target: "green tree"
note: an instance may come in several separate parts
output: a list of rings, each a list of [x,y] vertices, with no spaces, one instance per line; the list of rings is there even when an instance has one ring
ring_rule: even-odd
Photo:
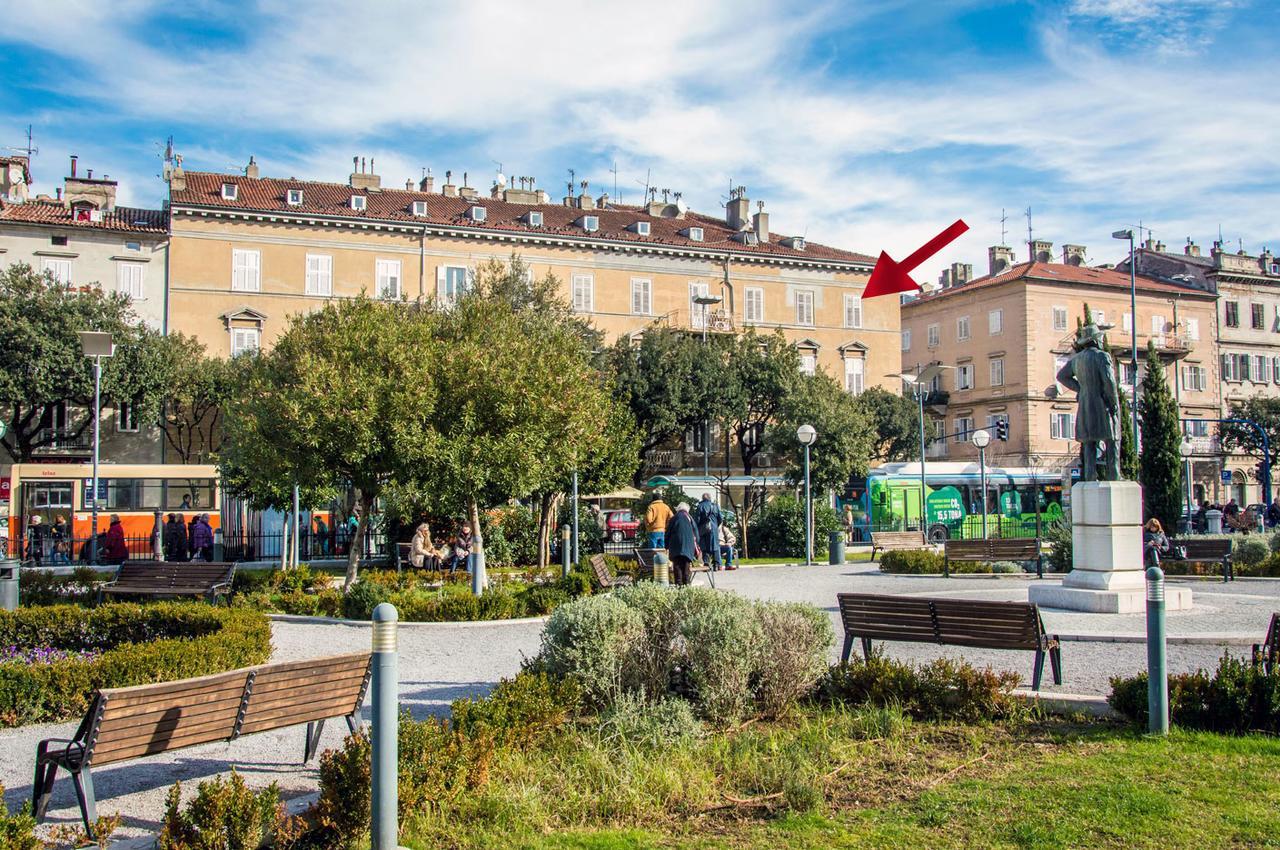
[[[1182,441],[1179,409],[1172,395],[1165,372],[1153,343],[1148,343],[1147,367],[1143,382],[1139,405],[1142,450],[1139,462],[1139,479],[1143,489],[1146,517],[1156,517],[1167,530],[1175,530],[1182,506],[1182,460],[1179,447]]]
[[[168,390],[161,404],[160,421],[167,446],[184,464],[199,463],[217,455],[224,439],[222,424],[224,409],[237,382],[237,374],[246,368],[248,358],[225,359],[208,356],[204,345],[193,337],[177,333],[167,337],[167,358]]]
[[[1139,481],[1140,463],[1134,436],[1130,403],[1128,396],[1117,378],[1118,398],[1118,405],[1120,421],[1121,442],[1120,449],[1120,471],[1123,479],[1133,481]]]
[[[103,359],[101,395],[104,402],[132,402],[141,422],[155,422],[168,380],[165,338],[151,328],[139,324],[126,297],[94,287],[85,292],[71,292],[47,274],[39,274],[26,264],[15,264],[0,272],[0,413],[8,427],[0,443],[17,462],[30,461],[37,450],[60,439],[78,439],[91,427],[95,416],[93,366],[83,352],[77,332],[88,330],[113,333],[115,356]],[[66,404],[68,411],[67,433],[58,434],[48,427],[52,408]]]
[[[871,460],[880,462],[909,461],[918,459],[920,451],[919,436],[920,432],[919,409],[915,400],[879,387],[870,387],[856,398],[856,404],[871,424],[872,432]],[[926,431],[931,417],[926,413]]]
[[[387,482],[404,476],[418,458],[430,455],[437,436],[427,416],[447,404],[437,392],[437,362],[429,356],[431,324],[427,313],[411,306],[362,298],[330,303],[315,312],[295,317],[272,351],[252,358],[239,382],[225,418],[226,440],[219,463],[227,486],[260,506],[284,507],[290,499],[293,485],[299,485],[312,505],[342,486],[353,487],[360,510],[357,528],[350,545],[344,590],[355,582],[362,545],[376,500]]]
[[[1247,425],[1234,423],[1224,423],[1220,425],[1220,435],[1223,446],[1230,450],[1251,455],[1260,459],[1266,455],[1271,466],[1273,480],[1276,474],[1277,465],[1280,461],[1280,399],[1256,395],[1254,397],[1232,403],[1229,408],[1228,418],[1249,420],[1257,424],[1267,435],[1267,451],[1264,451],[1262,439],[1257,430]]]
[[[852,474],[866,474],[872,449],[873,436],[871,424],[864,410],[825,372],[820,371],[811,376],[802,376],[797,388],[780,410],[776,428],[771,431],[770,443],[777,454],[787,460],[787,477],[794,482],[803,482],[803,450],[796,437],[796,429],[803,424],[810,424],[817,432],[817,441],[811,449],[810,472],[811,485],[816,495],[830,489],[843,490]]]

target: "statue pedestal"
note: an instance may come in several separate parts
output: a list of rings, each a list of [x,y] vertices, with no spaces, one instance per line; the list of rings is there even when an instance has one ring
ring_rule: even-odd
[[[1073,552],[1073,570],[1060,585],[1033,585],[1029,591],[1029,601],[1045,607],[1096,613],[1138,613],[1145,610],[1145,570],[1143,562],[1141,488],[1136,482],[1124,481],[1079,482],[1071,488]],[[1190,589],[1165,586],[1166,611],[1188,610],[1193,603]]]

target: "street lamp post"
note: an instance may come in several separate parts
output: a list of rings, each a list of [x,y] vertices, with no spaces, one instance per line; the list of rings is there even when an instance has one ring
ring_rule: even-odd
[[[1193,453],[1193,446],[1189,436],[1185,436],[1179,448],[1183,460],[1186,503],[1186,515],[1185,520],[1186,532],[1190,533],[1192,529],[1193,503],[1191,472],[1191,457]]]
[[[921,486],[919,503],[920,529],[923,535],[928,533],[927,508],[926,441],[924,407],[925,397],[928,391],[927,387],[948,367],[935,363],[923,368],[918,368],[917,374],[902,373],[885,377],[896,377],[910,386],[918,403],[919,415],[920,459],[920,482]]]
[[[693,298],[694,303],[703,308],[701,317],[702,331],[702,344],[705,349],[707,342],[707,328],[709,321],[709,306],[721,303],[722,299],[721,295],[699,294]],[[709,428],[709,417],[704,416],[703,442],[704,480],[709,484],[709,455],[710,451]]]
[[[985,460],[985,450],[991,439],[989,432],[984,429],[978,429],[972,434],[971,441],[979,449],[980,457],[980,467],[981,505],[982,517],[981,522],[983,539],[987,539],[988,535],[987,502],[987,480]]]
[[[1129,264],[1131,291],[1131,320],[1130,324],[1131,346],[1131,358],[1133,382],[1130,388],[1130,396],[1133,436],[1135,448],[1138,446],[1139,432],[1137,405],[1138,348],[1137,337],[1138,320],[1136,310],[1136,274],[1135,235],[1133,229],[1126,229],[1113,232],[1112,237],[1116,239],[1128,239],[1130,252]]]
[[[106,332],[81,331],[79,335],[84,356],[93,358],[94,364],[93,452],[91,502],[91,525],[89,545],[90,563],[97,564],[97,531],[99,507],[100,420],[101,408],[101,386],[102,358],[112,356],[114,352],[113,334]]]
[[[817,433],[812,425],[804,424],[797,429],[796,436],[804,450],[805,521],[806,545],[806,566],[813,564],[813,556],[812,501],[810,475],[810,448],[817,440]]]

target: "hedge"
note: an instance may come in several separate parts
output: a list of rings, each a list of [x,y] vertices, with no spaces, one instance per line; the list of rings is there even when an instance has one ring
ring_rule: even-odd
[[[1169,712],[1172,723],[1183,728],[1233,734],[1252,732],[1280,733],[1280,668],[1267,672],[1260,666],[1224,653],[1216,670],[1212,674],[1202,669],[1194,673],[1168,675]],[[1146,724],[1148,716],[1148,680],[1146,672],[1132,677],[1114,677],[1110,680],[1112,689],[1107,701],[1114,709],[1136,723]]]
[[[881,572],[891,574],[933,574],[942,575],[944,571],[944,554],[929,549],[918,550],[892,550],[884,553],[880,559],[879,568]],[[1003,573],[1015,574],[1023,572],[1023,568],[1016,563],[1005,561],[990,562],[959,560],[952,560],[949,566],[949,571],[954,574],[980,574]]]
[[[222,608],[200,603],[163,603],[146,605],[110,604],[91,609],[70,605],[45,606],[0,613],[0,647],[101,653],[87,658],[69,657],[44,663],[0,662],[0,727],[67,719],[84,714],[95,689],[138,685],[204,675],[265,662],[270,654],[270,622],[264,614],[248,610]]]

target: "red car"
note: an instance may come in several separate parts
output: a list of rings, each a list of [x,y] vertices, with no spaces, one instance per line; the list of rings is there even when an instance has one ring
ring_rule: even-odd
[[[608,539],[615,543],[634,538],[638,532],[639,521],[634,518],[631,510],[624,509],[605,512],[605,529]]]

